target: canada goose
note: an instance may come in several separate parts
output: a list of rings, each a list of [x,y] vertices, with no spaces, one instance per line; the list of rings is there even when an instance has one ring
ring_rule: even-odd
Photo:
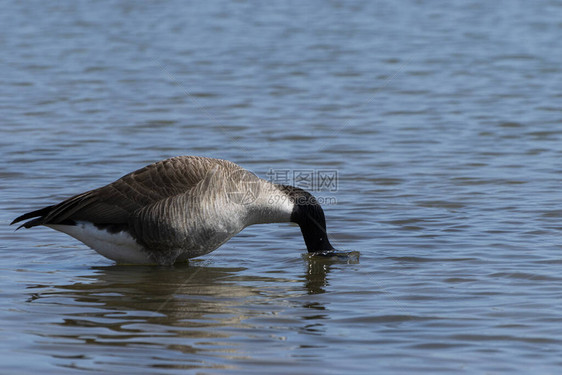
[[[152,264],[170,264],[206,254],[216,249],[247,226],[262,223],[293,222],[299,224],[308,252],[326,254],[334,250],[327,237],[324,212],[316,200],[309,192],[296,187],[269,182],[227,160],[193,156],[178,156],[155,163],[128,174],[108,185],[68,198],[60,203],[27,213],[15,219],[11,224],[30,219],[16,229],[43,225],[67,234],[81,241],[102,255],[119,263]]]

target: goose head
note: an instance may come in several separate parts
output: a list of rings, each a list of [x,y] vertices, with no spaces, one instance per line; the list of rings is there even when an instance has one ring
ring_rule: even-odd
[[[300,228],[309,253],[314,253],[321,254],[335,251],[334,247],[330,244],[327,233],[326,226],[326,222],[324,212],[321,206],[313,195],[302,189],[290,186],[284,186],[286,192],[289,196],[294,205],[291,214],[290,221],[298,224]]]

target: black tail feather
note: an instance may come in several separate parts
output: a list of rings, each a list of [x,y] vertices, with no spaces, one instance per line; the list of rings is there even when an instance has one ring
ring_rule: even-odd
[[[24,214],[18,217],[12,221],[10,225],[29,219],[36,218],[26,222],[19,226],[16,230],[17,230],[23,227],[29,228],[43,224],[43,220],[46,215],[52,210],[54,206],[49,206],[44,208]]]

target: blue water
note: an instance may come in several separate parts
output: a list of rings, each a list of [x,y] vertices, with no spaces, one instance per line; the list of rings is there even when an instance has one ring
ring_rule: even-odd
[[[558,374],[562,363],[562,200],[562,49],[562,4],[558,1],[420,1],[334,2],[116,2],[4,2],[0,7],[0,146],[3,161],[0,165],[0,372],[12,374],[181,374],[257,374],[428,373]],[[279,224],[252,226],[211,254],[175,267],[119,267],[70,237],[44,228],[16,231],[8,224],[18,215],[102,185],[144,165],[175,155],[199,155],[229,159],[261,175],[296,180],[300,172],[337,173],[336,185],[311,191],[323,199],[331,241],[338,249],[360,251],[359,263],[308,258],[298,227]]]

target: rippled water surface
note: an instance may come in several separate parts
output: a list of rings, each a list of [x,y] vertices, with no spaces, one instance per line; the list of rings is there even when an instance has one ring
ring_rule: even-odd
[[[85,2],[4,2],[0,7],[0,150],[0,255],[0,368],[4,374],[127,373],[150,374],[217,373],[325,374],[418,373],[559,373],[562,365],[562,79],[560,39],[562,34],[562,7],[560,1],[474,1],[450,2],[391,1],[325,2]],[[18,215],[109,182],[143,165],[172,156],[191,154],[225,158],[236,162],[262,176],[295,179],[301,171],[337,172],[337,185],[315,193],[324,198],[331,240],[339,249],[360,251],[360,262],[308,258],[297,226],[277,224],[250,227],[215,252],[184,265],[169,267],[117,266],[68,236],[44,228],[16,231],[8,223]]]

